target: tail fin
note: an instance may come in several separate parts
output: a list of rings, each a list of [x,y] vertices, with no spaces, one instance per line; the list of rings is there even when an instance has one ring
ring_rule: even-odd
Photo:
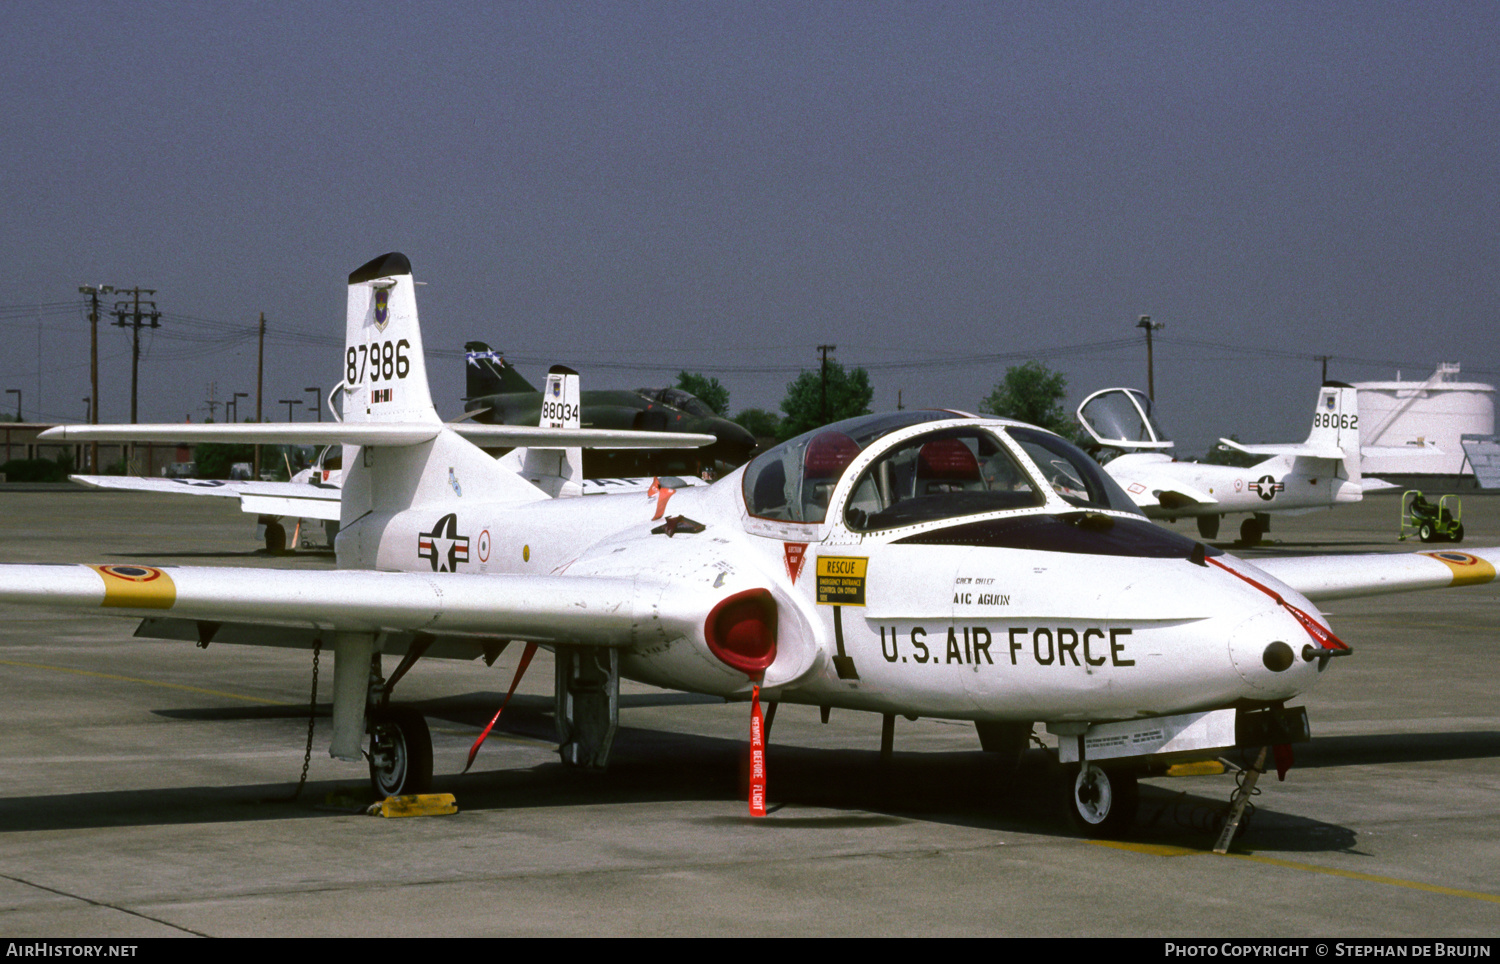
[[[420,440],[345,446],[343,454],[345,473],[341,497],[341,530],[336,544],[341,566],[376,566],[380,526],[357,524],[371,514],[390,514],[417,506],[447,507],[459,504],[467,485],[471,499],[477,490],[492,498],[536,499],[543,494],[500,466],[483,451],[442,425],[431,400],[410,263],[403,254],[390,252],[350,273],[344,369],[343,423],[391,423],[431,425],[434,433]]]
[[[582,449],[578,447],[560,449],[529,447],[521,457],[521,475],[554,497],[569,497],[582,495]],[[539,426],[545,428],[563,428],[576,430],[581,427],[581,396],[580,379],[577,371],[555,364],[549,371],[543,391]]]
[[[1230,439],[1219,439],[1224,446],[1244,453],[1300,460],[1309,459],[1322,461],[1324,468],[1308,465],[1305,470],[1311,475],[1327,474],[1327,462],[1337,463],[1336,477],[1354,484],[1344,487],[1340,492],[1358,493],[1361,475],[1357,389],[1342,382],[1326,382],[1320,390],[1315,406],[1312,428],[1306,442],[1297,444],[1246,445]],[[1347,499],[1341,494],[1336,501],[1358,501],[1357,494]]]
[[[349,275],[344,366],[343,422],[440,422],[430,396],[410,262],[404,255],[396,252],[377,257]]]
[[[1358,487],[1361,481],[1361,454],[1357,389],[1345,383],[1329,381],[1324,383],[1319,393],[1315,408],[1312,427],[1305,445],[1322,450],[1341,450],[1342,462],[1339,477],[1347,480]]]
[[[523,392],[536,393],[536,388],[519,375],[504,359],[503,354],[492,349],[484,342],[473,341],[465,343],[466,361],[466,400],[497,394]]]

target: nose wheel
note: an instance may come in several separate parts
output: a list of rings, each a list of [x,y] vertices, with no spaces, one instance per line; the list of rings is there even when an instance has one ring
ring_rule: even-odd
[[[397,706],[386,706],[370,710],[370,737],[369,766],[371,782],[378,798],[425,793],[431,789],[433,764],[430,731],[423,716],[412,708]]]
[[[1137,778],[1134,771],[1125,769],[1105,769],[1095,764],[1068,764],[1063,771],[1063,788],[1068,816],[1073,827],[1086,836],[1094,838],[1118,837],[1124,835],[1134,822],[1139,803]]]

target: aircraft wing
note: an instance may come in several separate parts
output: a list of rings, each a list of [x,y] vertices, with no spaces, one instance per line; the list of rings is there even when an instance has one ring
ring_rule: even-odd
[[[1180,509],[1195,505],[1214,505],[1220,500],[1180,477],[1177,467],[1188,468],[1190,464],[1173,462],[1164,458],[1126,454],[1107,463],[1105,469],[1126,491],[1137,505],[1150,514],[1154,511]]]
[[[72,480],[94,488],[168,494],[240,498],[242,512],[249,513],[335,521],[339,521],[341,489],[337,486],[319,485],[302,482],[231,481],[192,479],[165,479],[118,476],[95,476],[73,475]]]
[[[624,578],[534,575],[492,575],[341,570],[325,571],[114,565],[0,565],[0,602],[141,617],[164,617],[181,627],[191,622],[210,639],[225,623],[234,627],[232,641],[269,645],[311,645],[316,632],[346,631],[426,634],[475,638],[473,656],[483,655],[482,640],[512,639],[618,647],[671,639],[698,629],[704,616],[701,604],[680,587],[646,577]],[[146,632],[179,639],[171,633]]]
[[[1387,553],[1313,557],[1257,558],[1252,564],[1316,602],[1419,590],[1488,583],[1496,578],[1496,566],[1500,561],[1500,547],[1462,550],[1447,549],[1410,553]]]
[[[1341,461],[1346,457],[1343,449],[1336,446],[1322,446],[1303,443],[1285,444],[1261,444],[1247,445],[1231,439],[1220,438],[1220,444],[1244,453],[1253,455],[1313,458]]]

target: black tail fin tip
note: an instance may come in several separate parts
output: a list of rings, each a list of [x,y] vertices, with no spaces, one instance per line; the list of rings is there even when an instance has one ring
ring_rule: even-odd
[[[466,374],[466,401],[494,395],[527,392],[534,393],[538,390],[517,373],[513,367],[497,357],[500,353],[494,351],[485,342],[472,341],[464,344],[467,357]]]
[[[391,252],[375,258],[358,268],[349,275],[348,282],[351,285],[380,278],[412,273],[410,262],[405,255],[399,252]]]

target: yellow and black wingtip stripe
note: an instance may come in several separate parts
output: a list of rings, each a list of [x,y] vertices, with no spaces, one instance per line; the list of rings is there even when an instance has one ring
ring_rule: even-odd
[[[171,577],[165,570],[153,567],[130,565],[95,565],[90,567],[100,574],[104,584],[105,594],[101,606],[120,608],[171,609],[176,602],[176,587]]]
[[[1490,562],[1474,554],[1453,550],[1443,550],[1421,553],[1449,566],[1453,573],[1453,586],[1471,585],[1488,583],[1496,579],[1496,569]]]

